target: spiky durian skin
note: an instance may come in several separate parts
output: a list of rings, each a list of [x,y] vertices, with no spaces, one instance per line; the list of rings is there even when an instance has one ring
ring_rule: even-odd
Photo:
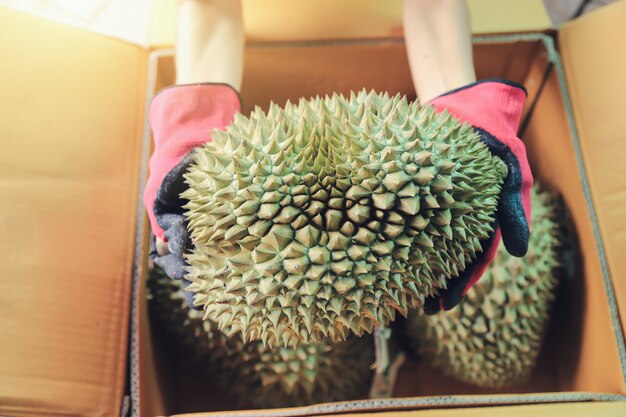
[[[206,372],[207,377],[215,378],[226,391],[243,405],[263,408],[306,405],[322,402],[355,399],[367,393],[371,376],[370,366],[374,360],[373,342],[370,336],[359,338],[355,336],[337,344],[325,343],[302,345],[296,348],[263,346],[260,342],[243,342],[240,335],[226,336],[211,322],[202,319],[203,313],[189,308],[181,283],[170,279],[162,272],[155,269],[148,280],[150,316],[186,356]]]
[[[350,332],[360,335],[393,320],[397,310],[405,316],[409,308],[421,305],[425,297],[446,286],[446,280],[457,275],[481,248],[479,241],[489,235],[505,166],[483,146],[474,130],[445,113],[437,114],[432,107],[409,103],[404,97],[362,92],[349,98],[337,96],[300,101],[298,105],[272,106],[267,114],[257,108],[249,118],[239,115],[226,132],[214,131],[213,141],[195,152],[195,161],[185,177],[190,188],[182,195],[190,201],[186,208],[194,251],[186,258],[191,266],[187,278],[194,283],[188,288],[196,293],[195,303],[228,334],[241,332],[245,340],[260,340],[271,345],[295,346],[302,343],[316,343],[328,337],[334,341],[344,340]]]
[[[455,309],[429,316],[420,311],[412,311],[407,322],[407,336],[417,354],[456,378],[476,386],[497,388],[522,383],[528,378],[536,362],[559,274],[564,262],[562,249],[563,227],[559,220],[563,217],[562,206],[556,195],[535,185],[532,191],[532,218],[528,252],[525,257],[520,258],[510,255],[501,242],[495,258],[479,281]]]

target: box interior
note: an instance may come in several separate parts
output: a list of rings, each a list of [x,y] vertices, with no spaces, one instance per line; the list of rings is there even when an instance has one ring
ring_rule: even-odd
[[[0,68],[3,81],[0,148],[1,198],[7,202],[0,210],[4,238],[0,243],[6,279],[0,281],[0,326],[3,338],[0,349],[0,415],[125,415],[127,343],[132,256],[138,206],[140,146],[146,89],[157,90],[173,81],[172,57],[155,60],[160,70],[146,73],[147,49],[0,7],[0,32],[4,35],[0,50],[7,63]],[[530,94],[524,131],[534,169],[547,184],[562,191],[572,213],[581,245],[579,276],[564,289],[552,325],[554,330],[540,361],[540,369],[530,383],[511,393],[577,391],[576,396],[562,394],[561,401],[616,398],[585,395],[585,391],[625,393],[612,326],[620,326],[614,310],[612,323],[608,311],[615,306],[602,285],[602,266],[580,183],[556,75],[550,69],[546,51],[537,39],[525,42],[480,44],[475,47],[479,76],[502,76],[524,82]],[[382,22],[372,6],[380,7],[379,2],[348,1],[364,13],[337,13],[335,1],[309,1],[309,9],[289,12],[308,17],[305,29],[285,13],[278,25],[266,4],[282,9],[288,0],[247,1],[267,14],[248,13],[258,30],[250,34],[244,96],[246,113],[256,104],[266,106],[271,98],[279,103],[307,95],[366,87],[412,94],[401,38],[387,38],[400,34],[398,12]],[[624,164],[616,155],[624,155],[624,119],[621,115],[625,84],[619,82],[625,68],[623,45],[606,39],[624,39],[626,2],[622,0],[564,28],[559,39],[571,41],[563,51],[576,120],[601,232],[621,309],[626,309],[626,281],[623,277],[626,243],[623,182]],[[162,339],[149,326],[143,301],[134,305],[130,377],[133,411],[144,416],[198,410],[227,410],[235,405],[219,400],[218,381],[200,383],[198,374],[184,381],[182,368]],[[555,397],[538,394],[511,395],[478,391],[446,379],[425,383],[431,371],[411,362],[404,368],[395,396],[419,396],[395,408],[449,404],[522,403],[559,400]],[[471,0],[473,30],[479,32],[524,31],[547,27],[540,1]],[[294,36],[326,35],[327,42],[280,43],[286,23]],[[367,15],[377,25],[361,24],[366,31],[358,41],[331,39],[355,37],[346,23],[363,22]],[[348,403],[343,410],[372,409],[377,405]],[[168,1],[168,10],[160,15],[171,24],[174,5]],[[443,393],[473,393],[479,396],[429,397]],[[171,45],[173,37],[160,37],[159,45]],[[138,286],[139,300],[143,300],[143,281]],[[143,249],[148,235],[143,221]],[[598,66],[608,75],[597,78]],[[290,415],[315,412],[290,410]],[[196,404],[186,402],[189,397],[200,399]],[[333,13],[339,22],[328,22]]]
[[[540,36],[523,40],[480,40],[475,45],[474,54],[478,78],[500,77],[519,82],[527,86],[529,97],[521,126],[521,135],[526,145],[535,178],[549,188],[557,191],[563,196],[571,216],[572,228],[580,249],[573,259],[573,275],[562,280],[545,340],[537,365],[529,381],[522,385],[505,389],[479,389],[444,376],[427,364],[408,360],[399,373],[394,398],[464,395],[492,396],[506,394],[519,394],[522,402],[525,394],[538,393],[591,392],[626,395],[624,378],[597,249],[580,181],[576,159],[557,75],[549,59],[549,53]],[[403,94],[415,98],[402,39],[357,41],[260,44],[251,43],[247,46],[242,97],[245,114],[258,105],[266,109],[271,100],[281,105],[290,100],[335,92],[346,93],[364,88]],[[140,386],[142,415],[235,410],[237,405],[225,397],[220,389],[220,381],[210,380],[194,371],[192,366],[183,363],[156,328],[150,327],[144,304],[139,318],[143,341],[140,345]],[[155,91],[175,81],[172,55],[164,52],[155,61]]]

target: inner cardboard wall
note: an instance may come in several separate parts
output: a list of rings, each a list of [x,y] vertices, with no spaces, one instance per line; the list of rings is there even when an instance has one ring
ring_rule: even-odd
[[[609,315],[599,263],[587,210],[582,193],[567,123],[556,78],[550,75],[544,88],[540,90],[549,67],[546,51],[540,41],[500,44],[475,44],[474,55],[478,78],[498,77],[524,83],[529,91],[529,101],[525,110],[528,120],[522,124],[535,177],[550,188],[561,191],[571,213],[582,250],[581,265],[575,278],[564,283],[559,290],[557,306],[538,364],[530,380],[524,385],[500,390],[478,389],[442,375],[428,366],[409,360],[400,373],[395,396],[404,397],[435,395],[522,393],[539,392],[586,391],[617,393],[626,392]],[[246,50],[246,66],[242,92],[244,115],[258,105],[265,109],[271,100],[281,105],[290,100],[335,92],[346,93],[364,88],[403,94],[413,98],[414,94],[403,44],[400,40],[390,40],[352,45],[347,43],[292,45],[288,44],[250,45]],[[154,369],[148,369],[148,378],[154,373],[159,381],[155,391],[144,391],[143,399],[163,401],[166,414],[200,411],[228,410],[237,408],[219,390],[220,381],[208,381],[177,359],[157,329],[153,329]],[[173,57],[166,56],[159,58],[156,90],[174,83]],[[147,325],[147,317],[142,317],[143,326]],[[538,93],[536,107],[531,107]]]
[[[589,184],[592,189],[591,198],[595,207],[599,229],[607,259],[607,268],[611,275],[617,304],[620,311],[622,332],[626,332],[626,259],[623,255],[626,251],[626,196],[624,180],[626,173],[623,157],[626,153],[626,119],[624,115],[623,99],[626,95],[626,84],[622,81],[626,68],[626,24],[626,1],[617,1],[566,24],[559,29],[559,46],[562,51],[563,65],[572,98],[572,112],[575,117],[581,150]],[[618,39],[622,42],[611,42]]]
[[[611,325],[610,311],[595,240],[575,161],[575,153],[568,129],[556,74],[551,72],[530,119],[524,137],[533,173],[547,186],[560,192],[564,199],[574,224],[579,248],[576,263],[577,270],[574,277],[562,285],[562,294],[567,296],[558,301],[552,328],[555,332],[550,337],[556,339],[560,333],[564,339],[557,345],[554,359],[559,371],[559,382],[562,390],[593,391],[623,393],[625,389],[618,353],[616,336]]]

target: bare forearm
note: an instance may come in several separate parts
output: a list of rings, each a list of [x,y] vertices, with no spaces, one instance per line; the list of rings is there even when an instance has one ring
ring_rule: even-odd
[[[404,0],[403,24],[408,57],[414,85],[419,98],[424,102],[453,89],[474,82],[476,78],[473,64],[471,36],[467,6],[464,0]]]
[[[243,70],[243,59],[244,37],[240,0],[183,0],[180,5],[179,10],[176,55],[177,84],[184,84],[205,82],[226,83],[239,90],[241,86]]]

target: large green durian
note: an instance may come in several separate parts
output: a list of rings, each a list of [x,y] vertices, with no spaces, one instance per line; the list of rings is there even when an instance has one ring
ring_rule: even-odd
[[[261,342],[244,343],[238,333],[229,337],[220,332],[213,323],[202,319],[203,313],[189,308],[181,283],[171,279],[159,270],[154,270],[148,280],[150,316],[174,343],[194,364],[203,368],[207,376],[215,380],[243,405],[263,408],[304,405],[322,402],[355,399],[367,393],[371,376],[370,366],[374,361],[373,341],[369,335],[362,338],[352,336],[346,341],[335,344],[325,343],[302,345],[296,348],[263,346]]]
[[[552,193],[535,186],[532,192],[532,219],[528,253],[523,259],[510,255],[502,243],[498,248],[495,259],[478,282],[456,308],[429,316],[420,311],[412,311],[407,322],[407,337],[419,355],[451,375],[465,382],[482,387],[501,387],[525,382],[532,370],[539,352],[558,276],[563,265],[563,227],[559,220],[563,217],[562,206],[558,198]]]
[[[404,97],[362,92],[348,98],[338,95],[286,104],[284,109],[272,104],[267,114],[257,108],[249,118],[239,115],[226,132],[214,131],[212,142],[199,149],[186,176],[189,189],[182,195],[190,201],[186,207],[194,250],[187,259],[191,266],[187,278],[193,282],[188,289],[196,293],[195,303],[228,334],[240,332],[245,340],[260,340],[273,346],[316,343],[327,338],[336,341],[344,340],[350,331],[360,335],[393,320],[396,310],[405,315],[410,307],[419,306],[425,297],[446,286],[446,280],[457,275],[481,248],[479,240],[488,237],[502,179],[507,169],[480,141],[476,131],[447,114],[437,114],[432,107],[409,103]]]

